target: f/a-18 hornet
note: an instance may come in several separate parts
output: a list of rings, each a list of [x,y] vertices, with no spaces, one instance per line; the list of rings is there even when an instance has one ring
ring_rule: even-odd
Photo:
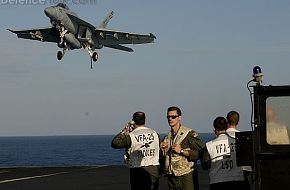
[[[149,43],[154,42],[155,36],[151,33],[148,35],[126,32],[119,31],[108,29],[106,27],[109,21],[113,16],[114,12],[112,10],[101,23],[98,27],[96,27],[89,23],[79,18],[76,13],[70,10],[66,4],[60,3],[55,6],[48,7],[44,10],[45,14],[49,17],[52,25],[52,27],[41,28],[25,30],[15,30],[7,29],[16,34],[17,34],[18,38],[22,38],[34,40],[38,40],[44,42],[52,42],[57,43],[58,47],[63,49],[57,52],[57,59],[61,60],[67,50],[79,49],[83,48],[89,53],[91,60],[91,69],[92,67],[92,61],[97,61],[98,55],[95,49],[100,49],[104,47],[112,48],[125,51],[131,52],[134,50],[120,44],[138,44]]]

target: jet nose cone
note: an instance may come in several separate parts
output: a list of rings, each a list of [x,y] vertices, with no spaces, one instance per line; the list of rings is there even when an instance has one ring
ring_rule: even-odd
[[[46,15],[50,18],[53,18],[54,17],[54,13],[55,11],[53,7],[49,7],[44,10],[44,11]]]

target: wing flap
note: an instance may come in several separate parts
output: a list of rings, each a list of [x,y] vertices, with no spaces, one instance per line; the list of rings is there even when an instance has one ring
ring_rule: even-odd
[[[156,38],[151,32],[149,35],[143,34],[134,33],[118,31],[102,28],[97,28],[95,31],[98,38],[101,44],[102,43],[104,45],[108,45],[127,44],[136,44],[153,43]]]
[[[116,49],[124,51],[133,52],[133,49],[125,46],[119,45],[105,45],[105,47]]]

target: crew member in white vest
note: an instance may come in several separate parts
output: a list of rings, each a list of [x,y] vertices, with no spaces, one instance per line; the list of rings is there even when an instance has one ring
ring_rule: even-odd
[[[206,146],[211,159],[211,164],[209,173],[210,179],[210,190],[248,190],[249,188],[244,176],[242,168],[237,166],[236,162],[235,143],[235,139],[227,135],[226,131],[228,126],[227,121],[224,117],[218,117],[213,121],[214,130],[216,137],[215,139],[206,143]]]
[[[157,190],[159,185],[159,137],[157,133],[153,130],[145,126],[145,112],[137,112],[133,114],[133,120],[134,124],[127,124],[122,131],[113,138],[111,146],[116,149],[126,148],[126,158],[127,164],[130,169],[130,178],[131,190]],[[133,130],[127,125],[134,125]]]
[[[229,111],[226,118],[227,119],[228,127],[226,131],[227,135],[229,135],[232,139],[236,139],[236,133],[241,131],[237,130],[240,118],[240,117],[239,113],[236,111]],[[242,166],[243,171],[245,176],[249,176],[252,171],[252,167],[250,166]],[[235,146],[235,141],[234,143],[234,148]]]
[[[169,125],[171,129],[169,133],[165,137],[160,146],[162,153],[161,157],[162,167],[163,172],[168,180],[168,184],[169,190],[194,190],[193,175],[194,165],[196,161],[200,158],[202,150],[206,150],[205,145],[199,138],[197,133],[191,129],[186,127],[181,124],[181,111],[178,107],[172,106],[167,109],[167,120]]]

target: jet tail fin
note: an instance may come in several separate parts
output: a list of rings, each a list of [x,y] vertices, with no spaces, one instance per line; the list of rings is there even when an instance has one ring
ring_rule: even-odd
[[[107,24],[108,24],[109,20],[113,18],[114,12],[112,11],[109,13],[108,14],[102,22],[100,23],[99,28],[106,28]]]

